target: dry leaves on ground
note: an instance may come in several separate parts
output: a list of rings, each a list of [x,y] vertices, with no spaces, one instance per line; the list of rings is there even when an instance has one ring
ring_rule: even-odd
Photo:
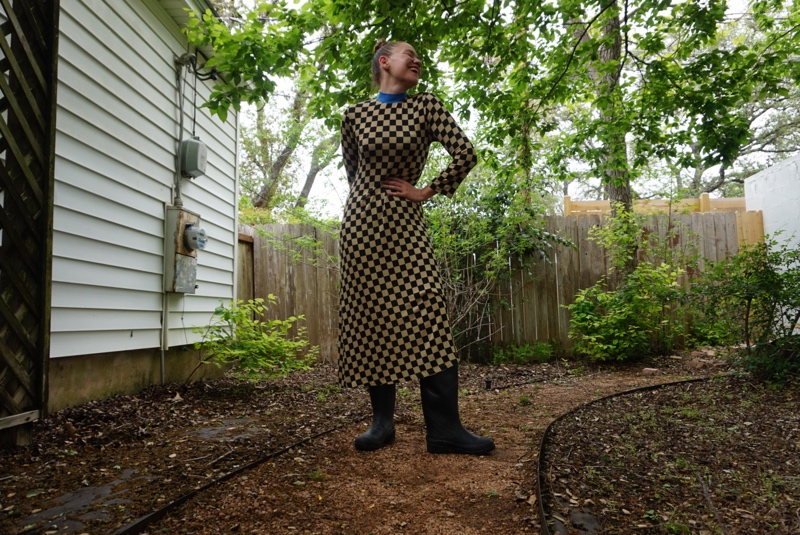
[[[547,425],[559,416],[587,401],[630,388],[720,372],[712,358],[700,366],[687,366],[688,359],[667,359],[614,369],[567,368],[560,365],[497,368],[462,366],[462,417],[470,429],[495,437],[497,452],[483,458],[427,454],[417,384],[400,386],[397,413],[398,439],[393,446],[364,454],[353,449],[351,440],[368,425],[369,403],[362,390],[341,389],[335,385],[335,371],[326,366],[257,384],[227,379],[182,386],[152,387],[135,396],[121,396],[64,410],[37,424],[34,447],[0,453],[3,469],[0,479],[0,533],[111,533],[189,493],[274,452],[284,452],[201,492],[148,527],[148,533],[532,533],[540,530],[535,490],[538,444]],[[669,533],[661,516],[669,510],[651,506],[653,519],[635,518],[639,511],[616,515],[630,520],[629,526],[646,524],[651,533]],[[581,438],[581,452],[588,437],[618,434],[618,427],[556,433],[555,448],[566,434]],[[555,482],[564,479],[575,499],[584,498],[582,483],[558,472]],[[776,494],[798,500],[788,478],[777,488]],[[569,523],[573,509],[556,502],[553,512]],[[679,419],[674,412],[662,414],[677,427],[702,420]],[[600,506],[592,510],[598,525],[609,526]],[[718,479],[705,479],[706,488],[715,501]],[[730,441],[717,447],[714,456],[741,445]],[[662,503],[683,502],[675,490]],[[639,480],[628,492],[643,493],[643,482]],[[627,443],[610,451],[622,455],[631,445]],[[573,446],[569,463],[582,461]],[[730,437],[748,441],[747,434],[731,432]],[[699,463],[687,454],[693,475]],[[651,398],[644,396],[636,404],[646,408]],[[690,525],[688,533],[701,533],[701,525]],[[758,518],[752,525],[764,529],[766,519]],[[703,489],[701,482],[680,488]],[[553,494],[567,495],[566,491],[554,487]],[[630,533],[623,524],[616,533]]]

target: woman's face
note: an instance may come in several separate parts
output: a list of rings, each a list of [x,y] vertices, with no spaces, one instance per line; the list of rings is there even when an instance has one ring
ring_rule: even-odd
[[[422,63],[413,47],[407,43],[399,42],[395,47],[390,55],[381,57],[380,62],[383,69],[382,83],[387,82],[392,85],[396,85],[402,87],[406,90],[412,88],[417,85],[421,73]]]

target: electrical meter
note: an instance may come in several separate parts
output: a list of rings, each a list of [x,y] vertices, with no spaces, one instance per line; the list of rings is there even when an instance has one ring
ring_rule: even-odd
[[[167,206],[166,221],[167,234],[165,238],[165,292],[194,294],[197,287],[197,251],[206,248],[207,238],[205,230],[200,227],[200,216],[183,208]]]
[[[205,250],[207,239],[205,230],[198,227],[191,223],[185,227],[184,234],[184,243],[187,249],[191,251],[198,250]]]

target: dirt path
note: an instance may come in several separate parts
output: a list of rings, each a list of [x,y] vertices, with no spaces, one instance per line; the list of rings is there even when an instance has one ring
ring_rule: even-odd
[[[266,456],[327,429],[340,428],[203,491],[147,528],[148,533],[262,533],[347,534],[424,533],[430,534],[523,533],[540,529],[535,499],[535,470],[539,443],[545,427],[559,415],[587,401],[614,392],[711,373],[712,368],[693,368],[676,359],[663,359],[658,374],[643,374],[644,365],[602,371],[568,370],[558,365],[490,368],[466,366],[461,369],[461,417],[471,430],[494,437],[498,450],[486,457],[428,454],[425,450],[424,429],[417,384],[399,388],[396,443],[373,453],[356,452],[351,441],[367,427],[368,397],[361,391],[337,389],[334,370],[324,367],[254,386],[226,380],[201,385],[154,387],[137,396],[122,396],[59,412],[37,426],[34,446],[26,450],[0,452],[0,533],[113,533],[199,487]]]
[[[417,391],[401,399],[396,444],[373,453],[358,453],[352,447],[352,440],[368,424],[347,427],[255,469],[241,478],[220,486],[176,511],[154,526],[151,532],[186,533],[240,532],[245,533],[370,534],[409,533],[443,534],[520,533],[539,531],[539,520],[535,500],[535,468],[539,444],[544,429],[555,417],[584,402],[617,391],[661,382],[678,377],[643,375],[639,367],[620,372],[606,372],[577,377],[569,375],[496,390],[476,390],[462,398],[461,408],[464,421],[475,431],[494,437],[498,450],[488,457],[428,454],[425,450],[424,431]]]

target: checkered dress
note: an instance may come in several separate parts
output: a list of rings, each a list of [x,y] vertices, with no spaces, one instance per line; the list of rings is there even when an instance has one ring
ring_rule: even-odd
[[[416,184],[423,170],[431,144],[438,140],[454,159],[430,185],[433,190],[450,197],[477,161],[473,146],[436,96],[422,92],[397,103],[382,103],[374,99],[348,108],[342,120],[342,149],[350,190],[344,211],[340,239],[341,271],[339,353],[339,382],[344,386],[389,384],[434,374],[453,365],[457,357],[432,247],[423,216],[422,205],[402,198],[388,196],[380,184],[382,179],[395,176]]]

